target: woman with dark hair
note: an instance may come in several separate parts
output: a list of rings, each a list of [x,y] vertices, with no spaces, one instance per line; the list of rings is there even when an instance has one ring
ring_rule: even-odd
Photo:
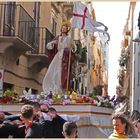
[[[129,135],[133,135],[134,133],[134,129],[133,125],[129,122],[128,117],[127,119],[124,115],[124,113],[122,114],[115,114],[112,118],[113,126],[113,130],[114,128],[113,133],[108,137],[111,138],[129,138]]]

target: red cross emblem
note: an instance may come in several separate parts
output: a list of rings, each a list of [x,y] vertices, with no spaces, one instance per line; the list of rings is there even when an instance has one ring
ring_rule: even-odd
[[[85,6],[84,13],[83,15],[79,14],[73,13],[73,16],[80,17],[82,18],[82,24],[81,29],[83,29],[85,25],[85,19],[87,18],[86,14],[87,10],[87,6],[86,8]]]

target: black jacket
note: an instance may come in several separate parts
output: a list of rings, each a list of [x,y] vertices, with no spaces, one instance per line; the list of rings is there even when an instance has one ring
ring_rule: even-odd
[[[12,124],[6,122],[6,123],[1,124],[0,129],[0,138],[7,138],[11,135],[12,136],[16,133],[17,129],[17,126],[16,125],[12,125]]]
[[[53,138],[64,138],[63,134],[62,133],[63,129],[63,125],[66,121],[58,115],[57,116],[57,117],[52,120],[53,130]]]
[[[45,121],[42,121],[41,126],[42,124],[43,137],[46,138],[53,138],[53,126],[52,121],[47,120],[43,120]]]
[[[43,137],[42,134],[42,127],[40,123],[33,123],[29,128],[26,133],[25,138],[42,138]]]

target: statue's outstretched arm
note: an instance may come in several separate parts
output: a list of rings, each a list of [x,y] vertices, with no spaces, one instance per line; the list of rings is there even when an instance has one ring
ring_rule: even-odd
[[[53,49],[55,44],[58,44],[58,40],[54,40],[50,42],[49,42],[46,47],[48,50],[52,50]]]

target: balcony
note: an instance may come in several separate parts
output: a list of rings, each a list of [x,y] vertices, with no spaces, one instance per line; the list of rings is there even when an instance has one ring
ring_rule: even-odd
[[[21,5],[16,5],[15,3],[13,4],[0,4],[0,42],[0,53],[6,53],[7,49],[9,51],[13,51],[13,54],[16,50],[16,57],[21,56],[19,55],[23,54],[27,51],[29,51],[33,50],[34,44],[34,37],[35,31],[34,33],[33,28],[35,28],[35,22],[34,20]]]
[[[43,27],[37,27],[39,28],[34,28],[35,38],[34,46],[34,50],[28,52],[27,55],[29,60],[28,67],[32,68],[33,69],[37,72],[41,71],[42,68],[47,67],[48,67],[49,64],[48,59],[47,53],[46,44],[51,41],[54,37],[52,33],[50,33],[50,32],[47,28]]]

